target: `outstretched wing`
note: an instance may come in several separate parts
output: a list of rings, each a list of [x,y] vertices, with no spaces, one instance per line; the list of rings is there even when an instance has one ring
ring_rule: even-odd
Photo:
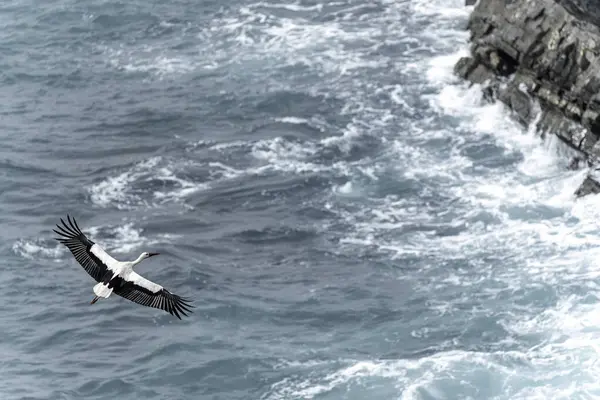
[[[84,235],[78,226],[74,218],[72,219],[67,214],[68,224],[61,218],[62,226],[57,225],[58,230],[52,230],[62,237],[55,239],[67,247],[84,270],[98,282],[100,282],[106,273],[111,270],[110,266],[116,265],[117,261],[103,250],[102,248]]]
[[[159,285],[144,278],[135,272],[131,272],[127,278],[115,286],[113,293],[139,304],[150,307],[164,310],[180,319],[180,313],[187,317],[186,311],[192,313],[190,309],[194,307],[189,304],[189,300],[171,293],[166,289]]]

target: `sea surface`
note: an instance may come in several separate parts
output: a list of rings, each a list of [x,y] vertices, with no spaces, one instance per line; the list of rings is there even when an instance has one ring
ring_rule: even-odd
[[[155,399],[268,400],[291,399],[587,399],[600,397],[600,212],[597,195],[577,200],[572,195],[587,171],[567,171],[568,155],[552,138],[542,141],[538,132],[517,125],[503,105],[483,103],[479,87],[465,84],[452,75],[453,64],[468,51],[467,19],[471,10],[462,0],[295,0],[127,0],[5,0],[0,3],[0,334],[0,399]],[[93,281],[57,241],[51,228],[69,213],[87,235],[120,260],[134,260],[143,250],[162,254],[137,266],[138,273],[179,295],[193,299],[194,313],[183,319],[112,296],[91,306]]]

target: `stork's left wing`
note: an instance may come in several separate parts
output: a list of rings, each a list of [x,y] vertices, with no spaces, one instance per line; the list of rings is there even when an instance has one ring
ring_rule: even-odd
[[[74,218],[72,218],[67,214],[68,224],[61,218],[62,226],[57,225],[58,230],[54,229],[52,230],[60,236],[57,240],[68,248],[78,262],[85,270],[90,275],[99,283],[110,269],[111,271],[111,266],[116,265],[117,261],[91,240],[87,236],[83,234]]]
[[[122,281],[115,285],[113,292],[122,297],[142,305],[166,311],[180,319],[180,313],[187,317],[186,311],[190,313],[193,306],[189,304],[190,300],[171,293],[160,285],[150,281],[135,272],[131,272],[127,279],[122,279]]]

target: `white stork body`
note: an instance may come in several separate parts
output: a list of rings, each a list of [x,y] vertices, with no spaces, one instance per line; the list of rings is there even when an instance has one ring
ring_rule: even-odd
[[[57,225],[60,231],[53,231],[63,237],[56,239],[68,248],[83,268],[98,282],[93,288],[96,297],[91,301],[92,305],[100,298],[108,298],[113,292],[127,299],[143,305],[164,310],[181,319],[180,313],[187,316],[186,311],[191,313],[189,300],[173,294],[156,283],[152,282],[133,271],[134,267],[145,259],[160,254],[144,252],[136,260],[124,262],[118,261],[111,256],[103,249],[85,236],[79,228],[75,220],[67,216],[69,226],[62,220],[63,226]]]
[[[90,252],[100,259],[108,268],[112,272],[113,272],[106,283],[103,281],[96,284],[93,289],[94,293],[99,297],[108,298],[114,289],[109,286],[109,282],[118,277],[122,279],[144,287],[154,293],[155,293],[163,289],[160,285],[154,283],[142,277],[133,271],[133,267],[145,259],[157,254],[159,253],[142,253],[135,261],[124,262],[118,261],[104,251],[101,247],[95,244],[90,248]]]

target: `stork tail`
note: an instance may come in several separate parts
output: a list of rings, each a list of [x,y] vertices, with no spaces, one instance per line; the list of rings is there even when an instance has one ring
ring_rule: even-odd
[[[113,289],[108,287],[109,283],[109,282],[106,283],[102,282],[98,282],[93,288],[94,294],[98,297],[108,298],[113,291]]]

